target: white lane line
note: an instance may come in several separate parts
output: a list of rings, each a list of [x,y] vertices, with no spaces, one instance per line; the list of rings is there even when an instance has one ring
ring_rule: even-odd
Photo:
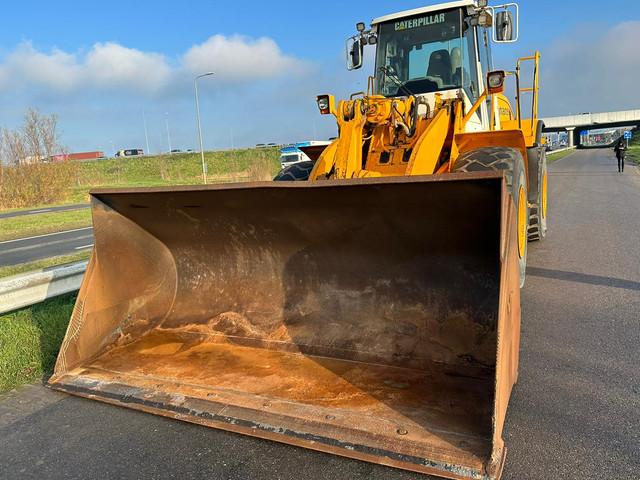
[[[37,238],[39,238],[56,235],[79,231],[92,229],[94,227],[83,227],[85,228],[81,228],[68,230],[57,232],[46,234],[33,236],[10,240],[2,241],[0,241],[0,244],[3,244],[15,242]]]
[[[75,250],[79,250],[93,247],[94,243],[82,246],[75,247]]]
[[[92,238],[92,235],[83,235],[85,236],[76,237],[69,239],[65,239],[59,240],[43,243],[21,247],[16,247],[11,249],[5,250],[0,251],[0,256],[11,253],[14,253],[20,251],[25,251],[58,244],[73,242],[80,240]]]
[[[24,213],[29,214],[35,214],[39,213],[48,212],[52,210],[51,208],[47,208],[47,209],[34,210],[26,212]]]

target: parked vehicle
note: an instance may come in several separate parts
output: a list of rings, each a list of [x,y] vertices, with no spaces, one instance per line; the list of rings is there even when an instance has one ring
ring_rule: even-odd
[[[46,161],[49,162],[61,162],[73,160],[93,160],[97,159],[104,158],[104,153],[101,151],[91,151],[87,152],[83,152],[69,153],[58,154],[50,156]]]
[[[144,155],[144,153],[143,149],[139,148],[137,149],[128,149],[120,150],[114,155],[117,157],[122,157],[137,156]]]
[[[284,146],[280,151],[280,162],[283,169],[288,166],[305,161],[310,161],[310,158],[300,149],[302,148],[316,146],[327,146],[332,142],[326,141],[307,141],[305,142],[301,142]]]

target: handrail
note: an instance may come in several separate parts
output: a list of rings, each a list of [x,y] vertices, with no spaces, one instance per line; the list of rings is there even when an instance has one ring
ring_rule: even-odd
[[[530,92],[532,93],[531,115],[531,121],[530,125],[532,138],[536,134],[535,129],[537,125],[538,117],[539,80],[539,66],[540,54],[537,50],[532,56],[521,57],[517,59],[516,70],[516,78],[517,86],[516,97],[518,105],[518,111],[517,115],[520,127],[521,125],[520,94]],[[532,61],[534,63],[533,82],[531,87],[520,88],[519,83],[521,64],[528,61]]]
[[[538,118],[538,99],[539,85],[538,70],[540,55],[537,50],[534,55],[525,57],[518,57],[515,71],[506,71],[506,75],[515,75],[516,85],[516,117],[519,129],[522,129],[521,94],[529,92],[533,93],[532,100],[530,130],[531,128],[530,136],[535,138]],[[477,110],[485,99],[490,95],[491,97],[491,114],[489,130],[495,130],[495,103],[494,95],[489,93],[486,88],[463,118],[456,117],[456,132],[462,132],[466,124]],[[530,87],[520,87],[520,78],[521,64],[526,61],[534,61],[533,85]]]

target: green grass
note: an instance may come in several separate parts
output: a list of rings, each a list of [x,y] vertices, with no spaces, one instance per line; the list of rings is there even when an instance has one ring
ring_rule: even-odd
[[[73,254],[57,256],[31,262],[8,266],[0,267],[0,278],[38,270],[46,268],[80,261],[88,259],[91,253],[91,249],[87,249]]]
[[[152,186],[198,184],[202,183],[202,167],[200,154],[196,152],[150,156],[117,158],[76,162],[77,170],[74,184],[69,186],[68,195],[64,200],[56,201],[46,205],[36,204],[17,209],[8,209],[2,211],[11,211],[74,203],[86,203],[89,199],[88,191],[94,187]],[[223,183],[252,180],[271,179],[280,169],[278,148],[256,148],[205,152],[205,162],[207,166],[209,183]]]
[[[76,293],[61,296],[24,309],[0,316],[0,393],[5,392],[20,385],[34,381],[51,372],[71,314],[75,300]]]
[[[66,203],[83,203],[89,200],[89,190],[98,187],[119,187],[128,186],[135,187],[167,185],[198,184],[202,182],[202,168],[200,155],[196,153],[178,153],[178,154],[142,157],[134,157],[78,162],[75,184],[69,187]],[[279,169],[279,152],[277,148],[205,152],[205,161],[208,166],[208,182],[213,183],[271,179]],[[27,237],[91,226],[91,212],[88,208],[69,211],[51,212],[0,219],[0,241]],[[25,271],[26,266],[19,266],[19,272]],[[47,205],[34,205],[27,208],[43,207]],[[53,205],[62,203],[57,201]],[[19,209],[5,210],[14,211]]]
[[[137,187],[194,184],[202,184],[202,167],[200,154],[196,152],[167,155],[120,158],[79,162],[78,167],[77,182],[69,199],[70,203],[80,203],[88,201],[88,191],[94,187],[115,187],[128,186]],[[223,183],[272,178],[279,169],[279,151],[276,147],[266,149],[242,149],[223,151],[205,152],[205,162],[207,166],[208,183]]]
[[[640,165],[640,131],[634,131],[635,136],[631,139],[629,143],[629,147],[626,155],[629,160],[639,165]]]
[[[547,156],[547,163],[551,163],[567,156],[575,152],[577,150],[573,149],[567,149],[569,150],[564,150],[559,152],[553,153],[548,153]]]
[[[50,233],[84,227],[91,225],[91,214],[90,209],[75,210],[59,212],[52,212],[37,214],[14,217],[0,219],[0,241],[26,237]]]

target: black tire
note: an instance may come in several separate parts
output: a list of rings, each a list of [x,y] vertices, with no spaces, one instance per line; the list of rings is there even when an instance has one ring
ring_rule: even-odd
[[[304,181],[308,180],[314,165],[314,161],[303,161],[288,166],[283,169],[274,177],[273,181]]]
[[[504,171],[506,183],[515,205],[516,217],[519,211],[520,188],[524,189],[525,217],[526,228],[523,224],[523,231],[518,233],[518,248],[520,279],[520,288],[524,285],[526,272],[527,244],[526,238],[521,252],[520,246],[520,236],[526,236],[529,216],[527,186],[524,162],[522,155],[518,149],[506,147],[485,147],[463,153],[457,158],[452,171],[459,172]]]
[[[528,241],[537,241],[541,240],[546,236],[547,228],[547,204],[546,200],[547,192],[547,168],[546,151],[541,148],[533,148],[528,150],[530,183],[529,195],[530,211],[529,216]]]

